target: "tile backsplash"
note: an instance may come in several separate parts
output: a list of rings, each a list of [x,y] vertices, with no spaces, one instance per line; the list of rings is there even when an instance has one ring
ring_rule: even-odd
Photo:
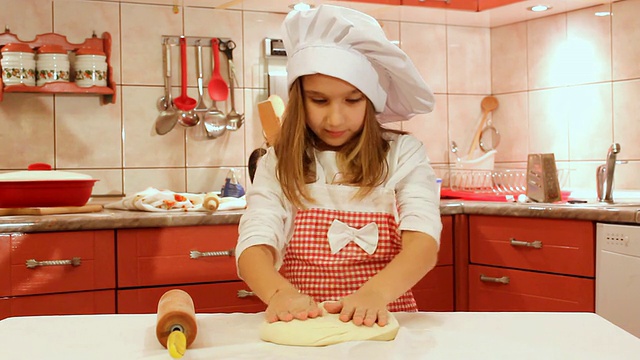
[[[53,168],[87,173],[101,180],[95,186],[94,195],[131,194],[150,186],[178,191],[201,192],[219,190],[230,167],[242,170],[242,184],[249,186],[246,165],[250,152],[265,144],[255,104],[268,96],[263,45],[264,38],[280,38],[280,25],[286,13],[232,9],[224,1],[122,0],[0,0],[0,22],[26,42],[40,34],[53,32],[65,35],[71,43],[80,43],[93,34],[110,33],[113,40],[111,59],[117,90],[115,104],[101,105],[97,95],[5,93],[0,106],[0,171],[15,171],[35,162],[51,163]],[[425,144],[434,166],[444,166],[454,159],[448,147],[453,139],[465,154],[481,114],[480,101],[491,93],[501,102],[491,119],[502,135],[496,159],[497,166],[524,168],[528,152],[555,152],[559,167],[570,168],[570,187],[595,189],[595,168],[603,162],[610,143],[619,142],[623,149],[618,158],[629,162],[616,169],[616,189],[639,189],[640,155],[640,29],[640,0],[626,0],[493,28],[401,21],[381,20],[385,33],[409,54],[436,95],[435,111],[392,126],[415,133]],[[237,111],[245,114],[245,123],[238,131],[229,132],[217,139],[208,141],[200,124],[190,129],[179,126],[164,136],[155,134],[156,102],[163,95],[162,35],[179,35],[232,38],[238,45],[233,54],[237,79],[235,98]],[[195,49],[188,49],[189,96],[196,98]],[[179,95],[180,76],[177,46],[172,49],[173,96]],[[205,82],[211,75],[211,47],[205,47]],[[594,17],[597,10],[611,10],[616,16]],[[230,109],[229,101],[216,104],[225,112]],[[224,63],[220,72],[227,78],[227,67]]]

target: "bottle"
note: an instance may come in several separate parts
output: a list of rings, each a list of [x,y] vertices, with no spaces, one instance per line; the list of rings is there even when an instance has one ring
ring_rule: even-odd
[[[221,197],[234,197],[239,198],[245,195],[245,190],[238,182],[236,174],[235,169],[231,168],[227,174],[224,184],[221,189]]]

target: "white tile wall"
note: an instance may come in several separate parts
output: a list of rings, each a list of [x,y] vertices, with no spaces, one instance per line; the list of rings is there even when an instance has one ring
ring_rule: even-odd
[[[98,96],[6,93],[0,105],[0,171],[23,169],[31,162],[47,162],[58,168],[88,173],[99,179],[94,194],[130,194],[150,186],[193,192],[218,190],[230,166],[240,169],[241,180],[247,187],[246,161],[252,150],[264,144],[255,105],[267,97],[263,41],[265,37],[279,38],[285,0],[276,0],[263,10],[246,10],[242,5],[230,6],[228,1],[183,0],[174,8],[175,0],[0,0],[0,21],[27,42],[42,33],[55,32],[66,35],[69,41],[78,44],[95,33],[109,32],[113,40],[111,63],[117,85],[116,104],[101,105]],[[480,102],[485,95],[494,94],[501,104],[491,117],[503,136],[496,159],[501,166],[523,166],[528,152],[554,152],[560,163],[572,168],[572,186],[593,187],[595,167],[602,161],[612,140],[622,143],[622,158],[630,161],[617,169],[617,188],[640,188],[635,176],[640,168],[640,129],[638,99],[640,95],[640,18],[640,0],[627,0],[498,27],[448,25],[425,18],[400,21],[385,10],[384,30],[408,53],[437,96],[436,111],[392,126],[414,132],[425,144],[430,157],[437,167],[454,159],[448,148],[454,139],[464,153],[481,115]],[[161,35],[178,35],[232,38],[238,45],[234,53],[239,86],[235,93],[236,109],[247,117],[244,126],[215,140],[204,139],[201,126],[188,129],[179,126],[163,137],[154,133],[154,122],[158,114],[156,102],[163,92]],[[188,50],[188,95],[197,98],[193,48]],[[173,47],[173,96],[179,95],[180,76],[177,47]],[[211,72],[210,48],[205,48],[204,74],[207,81]],[[591,12],[612,7],[615,17],[595,18]],[[229,111],[229,101],[217,103],[222,110]],[[384,12],[372,6],[372,16]],[[227,78],[227,65],[223,64],[221,73]]]

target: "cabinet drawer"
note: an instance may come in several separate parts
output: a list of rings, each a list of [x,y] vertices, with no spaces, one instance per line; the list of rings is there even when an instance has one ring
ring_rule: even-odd
[[[522,218],[512,218],[488,216],[470,216],[469,221],[470,245],[470,262],[474,264],[493,265],[563,274],[567,274],[591,277],[595,277],[595,231],[593,223],[588,221]],[[540,247],[526,246],[540,243]]]
[[[101,291],[92,291],[45,295],[35,295],[16,297],[9,297],[0,299],[0,319],[17,316],[30,316],[88,314],[115,314],[115,290],[103,290]]]
[[[189,293],[193,300],[195,308],[197,313],[221,313],[244,312],[252,313],[257,312],[264,311],[267,307],[258,297],[253,295],[244,296],[238,291],[249,291],[248,287],[242,280],[222,283],[191,285],[181,286],[118,290],[118,313],[156,313],[158,301],[163,294],[170,289],[177,288],[181,289]]]
[[[526,271],[471,265],[469,265],[469,311],[528,311],[577,312],[595,312],[595,280],[569,276],[548,274]],[[487,278],[508,280],[509,283],[493,282]],[[485,277],[484,282],[480,277]]]
[[[115,288],[115,253],[113,231],[105,230],[103,231],[88,231],[22,234],[14,233],[0,237],[0,242],[4,243],[0,248],[5,247],[8,241],[9,247],[8,256],[0,257],[0,273],[9,275],[0,277],[0,296],[13,296]],[[27,260],[33,260],[39,263],[31,268],[27,267]],[[69,264],[74,258],[78,261],[75,265]]]
[[[212,226],[177,227],[117,230],[118,288],[140,286],[211,282],[216,281],[239,280],[233,254],[238,236],[237,225],[218,225]],[[193,258],[190,255],[192,251],[207,252],[214,252],[208,256]]]
[[[437,266],[413,287],[412,291],[420,311],[454,311],[454,292],[453,265],[446,266]]]

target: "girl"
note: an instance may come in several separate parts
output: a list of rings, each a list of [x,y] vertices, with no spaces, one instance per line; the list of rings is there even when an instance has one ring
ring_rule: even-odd
[[[284,41],[288,56],[289,99],[279,137],[259,163],[252,187],[247,196],[248,207],[240,222],[240,234],[236,252],[239,275],[267,305],[266,316],[268,322],[313,318],[323,313],[318,304],[322,302],[329,313],[339,313],[342,321],[352,321],[357,325],[386,325],[389,311],[418,311],[410,290],[436,263],[441,227],[436,180],[423,146],[416,138],[402,132],[383,128],[380,123],[402,119],[433,110],[433,96],[406,54],[389,42],[375,19],[351,9],[323,5],[316,9],[290,13],[283,23]]]

